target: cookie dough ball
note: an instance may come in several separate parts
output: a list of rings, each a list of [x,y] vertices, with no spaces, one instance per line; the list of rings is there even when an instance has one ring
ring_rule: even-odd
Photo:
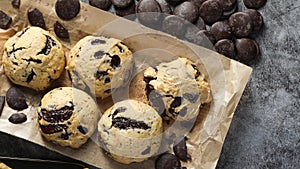
[[[65,66],[65,61],[64,52],[62,46],[58,40],[48,32],[38,27],[28,27],[23,30],[19,32],[12,37],[6,42],[4,47],[3,62],[5,73],[12,82],[19,85],[31,88],[38,91],[43,90],[50,86],[51,82],[59,78],[63,71]]]
[[[153,156],[158,152],[162,139],[162,119],[158,113],[150,106],[141,102],[133,100],[126,100],[117,103],[107,110],[105,112],[101,118],[98,124],[98,128],[100,137],[100,141],[103,149],[115,160],[121,163],[128,164],[134,162],[140,162],[145,160]]]
[[[60,87],[53,90],[49,92],[43,97],[41,101],[41,106],[37,109],[39,129],[42,135],[48,140],[59,144],[62,146],[69,146],[73,148],[78,148],[88,140],[88,139],[93,133],[96,128],[99,117],[99,111],[97,106],[93,98],[81,90],[69,87]]]
[[[93,93],[97,97],[102,99],[110,96],[113,89],[118,88],[129,81],[129,79],[133,65],[132,53],[124,43],[120,40],[112,38],[101,37],[91,36],[87,36],[81,40],[71,49],[70,54],[67,58],[67,69],[70,73],[72,81],[75,87],[82,89],[90,93]]]
[[[204,80],[205,75],[201,73],[196,66],[189,59],[183,58],[179,58],[175,60],[167,63],[162,63],[155,67],[157,68],[148,67],[143,73],[143,79],[132,81],[142,81],[144,82],[139,82],[141,86],[145,86],[145,89],[140,91],[146,94],[148,103],[156,109],[162,116],[167,121],[171,120],[188,121],[194,119],[198,116],[199,110],[199,106],[204,103],[207,103],[211,101],[210,85]],[[132,87],[135,85],[130,85],[130,91],[134,90]],[[135,94],[137,92],[132,92],[134,95],[142,95],[140,94]],[[140,96],[139,96],[139,98],[145,98]],[[133,99],[136,96],[132,96]]]

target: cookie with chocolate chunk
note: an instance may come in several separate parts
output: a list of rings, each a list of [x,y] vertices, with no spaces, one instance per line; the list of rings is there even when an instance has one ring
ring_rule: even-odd
[[[100,112],[98,110],[97,105],[93,98],[83,91],[74,88],[68,87],[61,87],[52,90],[42,97],[41,104],[37,110],[39,129],[44,138],[50,141],[57,143],[62,146],[69,146],[73,148],[78,148],[85,143],[88,139],[94,132],[96,128]]]
[[[59,78],[63,71],[65,66],[65,61],[64,52],[62,46],[58,40],[48,32],[38,27],[28,27],[17,33],[6,42],[4,48],[3,61],[4,69],[5,73],[13,83],[23,86],[31,88],[38,91],[46,89],[54,80]]]
[[[133,66],[133,62],[132,53],[128,48],[122,41],[117,39],[111,38],[92,36],[87,36],[79,41],[71,50],[69,55],[67,58],[67,65],[66,69],[69,71],[74,86],[92,94],[99,98],[105,98],[111,95],[112,91],[113,90],[120,87],[128,82],[131,72]]]
[[[128,164],[134,162],[140,162],[145,160],[151,157],[156,155],[159,150],[162,139],[162,134],[163,128],[162,123],[162,119],[158,113],[150,106],[141,102],[134,100],[124,100],[116,103],[103,114],[98,124],[99,140],[102,147],[113,159],[121,163]]]

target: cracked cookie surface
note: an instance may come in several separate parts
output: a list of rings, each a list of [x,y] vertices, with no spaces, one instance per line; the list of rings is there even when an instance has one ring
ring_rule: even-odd
[[[3,62],[5,73],[13,83],[23,86],[31,88],[38,91],[46,89],[54,80],[59,78],[64,69],[65,63],[64,51],[61,44],[57,41],[55,37],[48,32],[40,28],[36,27],[27,27],[13,36],[6,42],[4,47]]]

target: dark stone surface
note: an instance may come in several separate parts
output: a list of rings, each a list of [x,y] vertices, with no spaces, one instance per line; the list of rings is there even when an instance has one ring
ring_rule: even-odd
[[[256,63],[252,64],[253,69],[253,73],[239,104],[236,111],[223,148],[217,167],[217,169],[294,169],[300,168],[300,95],[300,56],[299,52],[300,44],[300,0],[292,0],[288,1],[278,0],[269,0],[265,6],[259,10],[264,17],[265,25],[262,32],[255,37],[261,47],[261,57]],[[48,150],[32,143],[1,133],[0,134],[0,156],[26,157],[67,161],[75,161],[71,159],[54,152]],[[245,9],[241,5],[239,9]]]

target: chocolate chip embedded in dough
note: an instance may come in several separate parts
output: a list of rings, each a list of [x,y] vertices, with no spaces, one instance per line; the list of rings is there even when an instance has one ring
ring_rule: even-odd
[[[77,128],[81,133],[85,135],[86,134],[88,133],[88,129],[85,127],[81,125],[77,127]]]
[[[44,120],[51,123],[56,123],[63,122],[69,119],[70,119],[73,114],[74,108],[74,106],[65,106],[61,108],[56,110],[51,110],[41,109],[41,115]]]
[[[118,128],[122,130],[135,129],[141,129],[146,130],[152,128],[145,123],[146,122],[140,121],[139,121],[125,117],[116,117],[112,119],[112,126],[116,128]]]
[[[172,15],[165,17],[162,23],[162,29],[163,31],[179,38],[182,38],[186,32],[186,23],[183,18],[180,17],[175,15]]]
[[[100,79],[109,74],[107,73],[109,72],[98,70],[97,70],[94,75],[94,76],[96,79]]]
[[[95,39],[91,41],[91,45],[97,45],[104,44],[107,42],[105,40],[99,39]]]
[[[182,103],[182,98],[180,97],[175,97],[173,101],[170,106],[170,107],[174,108],[179,107]]]
[[[252,21],[252,24],[253,28],[252,33],[259,33],[263,26],[264,22],[263,23],[263,18],[259,11],[258,11],[254,9],[249,9],[243,12],[247,13],[249,15]]]
[[[176,156],[182,161],[186,162],[191,159],[191,156],[187,153],[186,138],[183,138],[182,140],[177,143],[177,144],[173,146],[173,150]]]
[[[60,22],[56,21],[54,25],[54,31],[57,37],[64,39],[68,39],[69,37],[69,33],[68,31]]]
[[[169,169],[180,168],[181,166],[181,164],[178,158],[174,155],[169,153],[166,153],[161,155],[156,159],[155,164],[155,169]]]
[[[142,153],[141,151],[141,155],[146,155],[150,153],[151,151],[151,146],[148,146]]]
[[[13,86],[7,91],[6,96],[6,100],[9,107],[15,110],[23,110],[27,108],[28,108],[28,106],[26,102],[26,98],[23,92],[18,88],[14,86]]]
[[[49,36],[47,35],[45,35],[46,39],[45,45],[43,49],[39,52],[36,54],[39,55],[39,54],[48,55],[50,53],[52,46],[51,46],[54,40]]]
[[[183,18],[188,21],[192,23],[198,18],[199,14],[198,7],[192,2],[187,1],[180,4],[181,5],[176,6],[173,12],[173,14]]]
[[[121,60],[119,56],[117,55],[113,55],[111,61],[111,65],[110,63],[111,67],[116,68],[120,66]]]
[[[11,5],[12,3],[13,8],[18,9],[19,9],[20,5],[20,0],[12,0]]]
[[[80,10],[80,1],[78,0],[57,0],[55,6],[55,10],[58,17],[64,20],[70,20],[74,18],[79,14]]]
[[[228,22],[226,21],[219,21],[215,23],[214,23],[211,28],[210,31],[214,36],[216,40],[217,41],[221,39],[231,39],[233,34],[232,31],[232,30]]]
[[[89,3],[90,5],[103,10],[107,10],[105,11],[109,10],[112,4],[111,0],[89,0]]]
[[[239,12],[232,14],[229,19],[229,25],[230,25],[235,36],[239,38],[243,37],[247,37],[252,31],[253,29],[251,17],[246,13],[242,12]]]
[[[5,96],[0,96],[0,116],[1,116],[5,103]]]
[[[214,46],[217,52],[224,55],[225,56],[232,59],[235,59],[236,53],[235,45],[232,40],[226,39],[222,39],[218,41],[215,45],[216,46]]]
[[[98,51],[94,53],[94,57],[97,59],[99,59],[103,58],[103,57],[106,53],[105,52],[100,50],[101,51]]]
[[[27,120],[27,116],[23,113],[15,113],[11,115],[8,120],[10,120],[8,121],[14,124],[19,124],[25,122]]]
[[[36,26],[41,28],[46,29],[46,26],[43,15],[37,8],[33,8],[35,9],[29,9],[27,13],[28,17],[28,19],[30,23],[32,26]]]
[[[64,124],[51,124],[47,125],[40,125],[40,127],[43,133],[48,134],[52,134],[56,133],[61,132],[66,129],[68,128],[68,126]]]
[[[12,22],[12,18],[2,11],[0,9],[0,28],[3,29],[8,29]]]
[[[195,93],[197,94],[185,93],[183,94],[183,98],[187,99],[188,101],[192,103],[196,103],[199,97],[199,94]]]
[[[125,8],[129,7],[133,2],[134,4],[134,0],[111,0],[112,4],[116,7],[121,8]]]
[[[236,47],[237,55],[237,59],[245,63],[250,64],[248,63],[255,59],[260,55],[260,49],[258,44],[255,40],[246,38],[241,38],[243,39],[236,39],[235,45]]]
[[[220,19],[223,13],[223,10],[221,5],[218,1],[212,0],[208,0],[201,4],[199,11],[200,11],[200,15],[207,24],[211,24],[215,22]]]
[[[267,0],[243,0],[244,5],[248,8],[253,9],[258,9],[262,7],[266,4]]]

